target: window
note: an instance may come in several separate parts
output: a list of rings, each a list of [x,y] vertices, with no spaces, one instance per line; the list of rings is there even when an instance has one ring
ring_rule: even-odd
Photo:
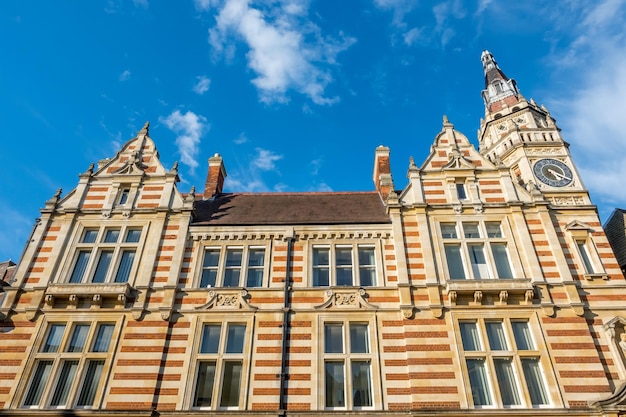
[[[472,400],[474,407],[494,407],[503,408],[548,406],[550,404],[541,365],[541,354],[535,343],[527,320],[502,320],[480,319],[469,321],[459,321],[459,328],[463,353]]]
[[[122,188],[119,194],[118,200],[118,204],[119,206],[123,206],[127,204],[128,202],[129,197],[130,193],[130,189],[128,188]]]
[[[193,407],[217,409],[238,409],[243,398],[240,394],[244,371],[244,350],[246,335],[246,325],[233,323],[208,323],[203,325],[202,330],[200,344],[198,351],[194,393],[193,398]]]
[[[330,286],[372,286],[376,285],[376,273],[375,250],[374,246],[358,245],[331,245],[327,246],[315,246],[312,250],[312,283],[313,287]]]
[[[466,191],[465,186],[463,183],[456,183],[456,186],[457,196],[459,200],[467,200],[467,195]]]
[[[336,323],[324,323],[324,398],[326,408],[346,408],[351,409],[372,407],[372,388],[371,359],[369,333],[369,327],[368,323],[342,322]]]
[[[502,230],[502,223],[490,221],[488,222],[450,222],[440,223],[440,228],[444,244],[444,252],[450,279],[485,279],[496,278],[505,279],[514,278],[508,254],[507,241]]]
[[[83,231],[80,241],[77,245],[77,249],[69,279],[69,283],[125,283],[129,281],[138,245],[142,232],[141,228],[120,227],[118,228],[88,228]]]
[[[587,244],[585,240],[576,240],[576,244],[578,251],[580,257],[586,274],[592,274],[596,273],[595,269],[592,262]]]
[[[266,255],[265,247],[227,247],[225,248],[206,248],[205,250],[200,281],[200,287],[214,287],[218,286],[227,287],[259,287],[263,286],[265,273]]]
[[[29,381],[22,402],[22,407],[33,408],[91,408],[96,407],[96,401],[102,390],[102,377],[105,367],[109,365],[107,358],[115,328],[115,323],[101,323],[76,322],[72,323],[50,323],[47,328],[45,336],[36,355]]]

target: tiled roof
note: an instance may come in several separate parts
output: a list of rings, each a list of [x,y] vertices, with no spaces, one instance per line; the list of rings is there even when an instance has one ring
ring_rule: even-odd
[[[195,207],[193,224],[222,225],[274,225],[347,224],[391,223],[378,192],[321,192],[319,193],[238,193],[222,194],[213,199],[195,202]]]

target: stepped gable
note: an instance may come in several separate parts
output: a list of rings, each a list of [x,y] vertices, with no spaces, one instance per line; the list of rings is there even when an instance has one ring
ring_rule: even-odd
[[[390,223],[383,203],[378,192],[331,192],[327,193],[230,193],[220,194],[214,198],[195,202],[194,224],[225,225],[302,224],[355,224]]]

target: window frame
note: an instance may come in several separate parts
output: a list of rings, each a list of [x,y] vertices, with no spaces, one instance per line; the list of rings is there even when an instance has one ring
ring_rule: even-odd
[[[42,321],[32,348],[31,353],[17,389],[20,394],[14,397],[14,407],[21,409],[100,409],[104,396],[104,388],[107,383],[116,352],[121,328],[122,319],[118,316],[103,315],[74,318],[63,317],[47,318]],[[89,364],[96,361],[102,361],[102,367],[94,393],[93,403],[89,405],[77,405],[83,391]],[[45,381],[39,398],[36,404],[25,405],[25,403],[33,387],[34,377],[40,362],[51,361],[50,371]],[[69,384],[64,404],[51,405],[60,384],[64,365],[70,361],[77,361],[75,374],[66,380]],[[53,351],[42,352],[43,344],[47,341],[51,328],[56,325],[65,325],[57,349]],[[88,331],[81,351],[69,351],[68,347],[73,338],[76,327],[81,325],[89,325]],[[100,328],[109,324],[112,328],[106,351],[95,351],[94,348]]]
[[[271,247],[267,242],[252,242],[244,244],[202,245],[199,250],[197,266],[197,272],[194,274],[195,278],[195,288],[265,288],[269,286]],[[229,251],[238,249],[242,250],[241,263],[239,267],[239,286],[223,286],[227,269],[235,268],[237,267],[227,267],[226,262]],[[248,270],[258,270],[262,268],[263,272],[260,286],[247,286],[248,274]],[[202,281],[204,270],[209,268],[216,270],[216,282],[214,286],[202,286]],[[263,258],[263,267],[249,265],[250,255],[251,251],[260,249],[263,249],[264,253]],[[203,266],[207,251],[219,251],[217,266]]]
[[[474,314],[453,314],[453,319],[456,343],[468,407],[476,409],[536,409],[562,407],[563,402],[558,392],[552,388],[557,386],[553,368],[547,357],[547,349],[542,334],[536,330],[536,317],[532,315],[491,315],[485,312]],[[484,365],[486,381],[488,385],[491,398],[491,404],[485,405],[475,405],[472,390],[467,360],[482,360]],[[511,370],[520,404],[516,405],[504,405],[498,379],[495,362],[499,360],[509,360],[511,364]],[[536,360],[541,374],[541,381],[547,404],[533,404],[527,385],[528,377],[524,374],[523,365],[523,360]],[[480,343],[480,350],[465,350],[461,327],[462,323],[475,323],[478,332]],[[491,347],[486,323],[501,323],[508,349],[500,350]],[[527,323],[529,333],[533,343],[533,349],[526,349],[518,348],[512,325],[515,321]]]
[[[130,223],[112,222],[107,224],[97,223],[93,224],[89,223],[81,225],[76,232],[72,246],[73,250],[72,255],[67,257],[65,266],[56,282],[75,285],[89,285],[128,284],[133,285],[149,227],[146,223]],[[126,281],[117,282],[116,278],[119,273],[124,252],[134,251],[134,256],[128,272]],[[94,282],[99,263],[104,252],[111,252],[111,257],[107,266],[102,282]],[[89,255],[79,281],[72,282],[79,259],[81,253],[88,253]],[[120,231],[116,242],[105,242],[106,232],[115,230]],[[84,236],[90,231],[96,231],[95,242],[83,242]],[[127,241],[128,233],[133,230],[139,230],[139,238],[135,241]]]
[[[311,243],[308,250],[308,285],[310,288],[355,287],[376,287],[384,285],[384,277],[382,271],[382,264],[381,251],[378,242],[346,242],[320,241],[319,242]],[[347,265],[337,264],[337,250],[350,248],[352,264],[350,265],[352,278],[350,285],[341,285],[337,284],[338,270]],[[329,263],[320,267],[327,267],[328,271],[328,285],[315,285],[314,280],[314,272],[317,268],[315,261],[315,251],[318,249],[324,249],[328,250]],[[373,264],[360,265],[359,249],[373,249]],[[366,268],[372,271],[373,275],[373,280],[372,285],[362,285],[361,280],[361,268]]]
[[[231,315],[217,314],[209,317],[198,317],[195,324],[196,333],[192,347],[192,354],[190,359],[185,400],[185,409],[192,410],[244,410],[246,404],[250,381],[251,359],[252,346],[255,334],[254,317],[248,313],[235,318]],[[224,371],[224,363],[240,360],[241,365],[239,393],[244,393],[238,397],[238,405],[222,407],[220,403],[222,394]],[[201,363],[215,361],[215,374],[211,391],[212,395],[212,403],[208,406],[195,406],[198,383],[198,377]],[[200,353],[202,343],[204,327],[208,325],[220,325],[220,336],[217,353]],[[245,325],[242,353],[226,353],[228,328],[233,325]]]
[[[375,316],[360,312],[359,314],[341,313],[336,312],[332,314],[321,314],[316,322],[318,328],[312,330],[319,334],[318,341],[314,344],[314,348],[318,352],[312,352],[314,357],[318,356],[317,365],[317,383],[313,385],[318,392],[311,393],[318,398],[317,410],[324,411],[344,411],[355,410],[360,411],[379,410],[382,404],[381,371],[379,361],[378,331]],[[340,362],[343,361],[345,406],[326,406],[326,362]],[[352,395],[347,394],[352,391],[352,362],[362,362],[369,361],[369,373],[371,406],[354,406]],[[369,347],[369,353],[350,352],[350,325],[367,325],[367,331]],[[339,353],[325,353],[325,329],[328,324],[342,325],[342,341],[343,351]]]
[[[517,251],[510,249],[515,247],[512,231],[506,218],[469,218],[465,220],[441,218],[433,220],[435,229],[442,248],[441,253],[442,270],[446,279],[450,281],[493,280],[500,280],[505,281],[515,279],[522,270]],[[455,266],[462,269],[464,277],[452,277],[450,271],[451,256],[447,248],[458,248],[458,254],[461,264]],[[505,277],[500,277],[501,273],[498,257],[494,248],[504,246],[506,257],[506,266],[511,276]],[[480,247],[485,264],[473,262],[469,248]],[[465,225],[477,225],[478,237],[466,237]],[[443,226],[454,224],[456,237],[447,237],[442,228]],[[498,224],[501,236],[497,237],[490,236],[488,224]],[[484,277],[478,275],[482,265],[484,265]]]

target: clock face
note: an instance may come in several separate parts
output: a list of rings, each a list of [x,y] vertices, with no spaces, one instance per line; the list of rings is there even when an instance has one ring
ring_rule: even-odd
[[[568,166],[559,160],[551,159],[541,159],[535,163],[533,170],[536,177],[542,182],[553,187],[562,187],[571,183],[573,179],[572,172]]]

